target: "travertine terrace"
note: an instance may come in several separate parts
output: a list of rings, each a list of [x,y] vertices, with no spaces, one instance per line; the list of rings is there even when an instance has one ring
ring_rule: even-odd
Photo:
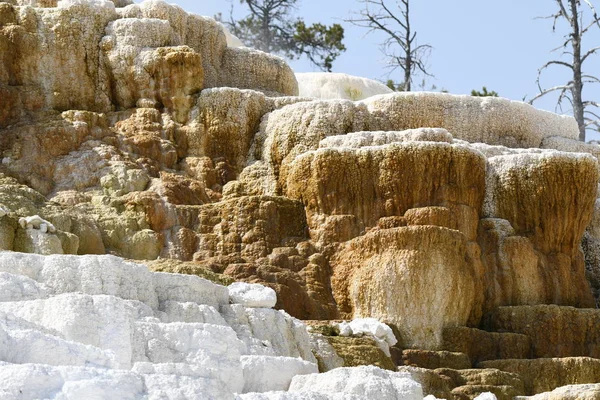
[[[217,22],[157,0],[131,4],[126,0],[0,0],[0,152],[0,388],[1,399],[27,398],[236,399],[452,399],[532,396],[536,399],[600,398],[600,312],[595,308],[600,294],[600,257],[599,146],[579,142],[576,121],[509,100],[434,93],[392,93],[383,85],[362,78],[321,74],[296,75],[283,59],[244,47]]]

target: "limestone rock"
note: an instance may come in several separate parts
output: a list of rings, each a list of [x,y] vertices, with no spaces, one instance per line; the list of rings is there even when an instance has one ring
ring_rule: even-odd
[[[23,12],[12,11],[13,19],[9,28],[2,31],[2,53],[10,55],[0,61],[0,83],[11,99],[10,106],[19,113],[0,118],[0,126],[3,127],[28,113],[47,108],[61,111],[65,110],[80,109],[96,111],[109,109],[111,102],[105,69],[101,65],[98,46],[107,24],[118,17],[112,2],[97,3],[91,2],[63,2],[59,8],[22,8]],[[73,81],[77,81],[78,85],[72,85]]]
[[[403,346],[408,347],[436,349],[441,345],[443,327],[465,325],[475,304],[475,277],[470,265],[465,262],[465,238],[460,232],[433,226],[413,226],[371,232],[349,242],[333,261],[334,271],[332,286],[338,306],[343,313],[352,317],[375,317],[395,326],[401,334],[399,339]]]
[[[277,301],[277,297],[275,292],[273,289],[257,284],[250,284],[241,282],[237,282],[229,285],[228,289],[231,303],[236,304],[242,304],[247,307],[258,308],[270,308],[274,307]]]
[[[421,128],[417,129],[411,129],[400,131],[373,131],[353,132],[342,135],[329,136],[319,142],[319,148],[341,147],[346,148],[356,148],[414,141],[427,141],[453,143],[453,137],[446,129],[440,128]]]
[[[584,272],[584,262],[580,247],[581,238],[591,219],[595,200],[598,175],[596,159],[590,155],[547,151],[540,153],[519,153],[488,158],[486,197],[483,212],[484,216],[504,219],[510,222],[501,228],[496,224],[501,221],[490,221],[481,225],[479,241],[482,245],[483,259],[487,269],[488,291],[485,298],[494,301],[484,307],[488,310],[500,305],[539,304],[549,303],[582,307],[591,307],[594,303]],[[511,271],[506,277],[499,271]]]
[[[365,101],[374,117],[398,130],[425,127],[439,127],[447,129],[457,138],[472,142],[480,142],[494,145],[498,144],[510,147],[539,147],[543,138],[555,136],[577,139],[577,131],[572,119],[536,109],[522,102],[511,101],[503,98],[487,97],[459,96],[442,93],[416,92],[402,92],[391,95],[377,96]]]
[[[11,27],[2,33],[2,53],[10,55],[0,64],[0,82],[4,98],[11,96],[10,108],[2,107],[0,126],[5,126],[26,114],[40,109],[110,111],[112,105],[133,106],[140,100],[147,102],[157,101],[172,110],[176,120],[186,120],[185,112],[192,103],[190,95],[204,87],[225,86],[264,90],[297,96],[297,84],[292,71],[283,60],[254,50],[227,48],[225,35],[217,22],[209,18],[190,15],[178,7],[158,1],[152,1],[116,10],[112,2],[92,2],[62,1],[57,8],[24,8],[25,12],[15,12],[15,7],[3,2]],[[127,71],[127,66],[139,69],[131,75]],[[72,55],[66,62],[62,54]],[[71,84],[74,78],[78,83],[76,88]],[[258,67],[246,68],[251,64]],[[117,7],[126,3],[118,2]]]
[[[595,383],[600,379],[600,360],[586,357],[574,357],[570,358],[544,358],[529,360],[494,360],[481,362],[478,367],[485,368],[494,368],[513,373],[521,377],[525,386],[525,394],[530,395],[551,391],[562,386],[574,384]]]
[[[443,330],[443,342],[441,348],[447,351],[465,353],[474,365],[480,361],[502,359],[520,359],[529,358],[531,353],[531,340],[527,335],[515,333],[503,332],[489,332],[473,328],[461,327],[448,327]]]
[[[60,239],[57,235],[53,234],[44,233],[40,230],[31,228],[19,229],[15,236],[15,241],[13,246],[14,250],[28,253],[32,253],[48,255],[53,254],[65,254]]]
[[[245,89],[256,89],[268,92],[292,96],[298,96],[298,85],[292,70],[284,60],[279,57],[261,52],[257,50],[246,48],[232,48],[230,47],[225,50],[222,61],[222,75],[225,79],[221,86],[230,86]]]
[[[388,370],[395,370],[395,366],[390,357],[381,349],[373,338],[367,337],[352,337],[330,336],[326,338],[334,348],[337,355],[342,358],[344,367],[352,367],[364,365],[373,365]]]
[[[472,367],[471,362],[466,354],[462,353],[443,351],[433,351],[413,349],[407,349],[402,351],[402,360],[404,365],[413,366],[429,369],[445,368],[456,369],[468,369]]]
[[[298,82],[300,96],[309,97],[313,97],[319,99],[343,99],[355,101],[362,100],[375,95],[393,93],[391,89],[382,83],[377,81],[341,73],[329,73],[314,72],[310,73],[296,73],[295,75]]]
[[[338,327],[340,336],[357,336],[368,335],[373,337],[377,340],[385,343],[389,346],[393,346],[398,342],[391,328],[385,324],[373,318],[360,318],[352,320],[348,323],[344,322],[340,323]]]
[[[5,344],[0,351],[0,374],[6,396],[30,399],[50,397],[54,395],[80,397],[94,393],[103,398],[186,397],[232,398],[246,387],[260,389],[287,389],[293,374],[316,372],[315,360],[312,354],[305,326],[282,312],[266,309],[247,309],[240,305],[228,305],[228,289],[196,277],[173,274],[151,273],[142,265],[134,264],[112,256],[46,256],[7,252],[0,254],[0,298],[0,341]]]
[[[600,297],[600,201],[597,199],[595,204],[591,222],[586,229],[582,241],[582,249],[585,255],[586,275],[591,286],[597,304]]]
[[[310,335],[311,339],[311,345],[319,368],[319,372],[326,372],[344,366],[344,360],[336,353],[335,349],[328,340],[326,336],[316,333],[311,333]]]
[[[535,400],[575,400],[579,399],[588,400],[598,399],[600,395],[600,384],[580,384],[578,385],[568,385],[560,387],[550,392],[546,392],[527,397],[524,396],[516,398],[520,400],[530,399]]]
[[[490,320],[494,330],[514,332],[524,334],[531,338],[532,357],[537,358],[586,356],[600,359],[600,338],[596,328],[600,322],[600,311],[593,309],[578,309],[571,307],[562,307],[554,305],[539,305],[533,306],[499,307]]]
[[[368,398],[376,398],[384,400],[401,398],[406,399],[422,399],[423,395],[421,385],[413,381],[408,374],[401,374],[383,370],[376,367],[362,367],[353,369],[349,368],[339,368],[323,374],[313,374],[294,377],[290,388],[290,392],[302,392],[341,393],[350,398],[353,394]]]
[[[284,186],[287,166],[297,156],[307,151],[317,149],[320,141],[330,136],[362,131],[397,131],[429,127],[444,128],[451,132],[455,138],[473,142],[505,145],[511,147],[538,147],[544,137],[558,136],[577,139],[577,130],[573,120],[536,110],[526,104],[497,98],[481,98],[434,93],[395,93],[387,95],[376,96],[356,104],[342,100],[320,101],[291,105],[266,116],[257,139],[256,158],[267,163],[278,184],[275,194]]]
[[[545,253],[558,252],[571,256],[578,247],[581,236],[590,221],[596,194],[598,176],[596,158],[580,154],[551,152],[538,154],[530,153],[493,157],[488,159],[488,164],[486,202],[484,208],[484,216],[507,219],[518,234],[534,232],[528,235],[536,248]],[[526,210],[536,210],[537,214],[529,215]],[[536,228],[543,224],[545,229]],[[570,186],[573,190],[564,190]]]
[[[204,78],[201,55],[188,46],[172,46],[174,33],[169,22],[161,19],[149,18],[143,19],[124,18],[111,22],[106,28],[107,35],[102,39],[101,46],[106,58],[108,66],[109,83],[114,89],[114,103],[126,109],[134,107],[142,100],[148,104],[164,106],[172,112],[177,120],[184,121],[193,101],[192,95],[203,88]],[[116,82],[126,82],[125,86]]]
[[[375,225],[380,217],[401,216],[409,209],[425,205],[449,204],[453,211],[472,217],[464,224],[475,223],[482,203],[485,171],[484,160],[480,154],[463,146],[428,142],[410,142],[379,147],[366,147],[358,149],[323,149],[303,154],[295,159],[290,169],[287,184],[287,196],[301,200],[305,204],[310,228],[318,234],[320,226],[331,215],[352,215],[356,217],[357,233]],[[472,212],[460,212],[464,208]]]
[[[554,137],[545,137],[541,144],[539,148],[550,149],[555,149],[560,151],[576,153],[588,153],[593,155],[597,158],[600,157],[600,146],[597,144],[586,143],[578,140],[570,139],[559,136]]]
[[[269,109],[265,95],[259,92],[248,90],[236,90],[229,88],[216,88],[203,91],[198,98],[196,106],[198,115],[191,124],[194,129],[187,134],[188,150],[188,156],[207,156],[214,161],[228,162],[234,177],[241,172],[247,161],[247,157],[261,118]],[[223,185],[233,178],[219,175],[219,184]]]
[[[227,286],[233,283],[233,279],[223,275],[214,272],[208,268],[203,267],[202,264],[195,262],[184,262],[179,260],[159,258],[155,260],[146,260],[145,263],[150,270],[157,272],[165,272],[191,275],[195,275],[208,280],[224,286]]]
[[[245,383],[243,392],[265,392],[281,390],[287,390],[294,376],[316,373],[318,372],[316,365],[303,360],[289,357],[249,356],[241,356],[241,362],[244,373],[244,377]]]
[[[436,369],[436,373],[447,377],[451,379],[454,387],[467,386],[479,386],[512,387],[513,396],[524,393],[523,381],[516,374],[495,369],[467,369],[455,370],[444,368]]]
[[[428,369],[409,366],[399,366],[397,370],[402,373],[409,373],[413,380],[421,384],[423,390],[423,394],[427,396],[433,396],[440,399],[449,399],[454,397],[451,392],[454,383],[451,379],[444,375],[432,370]]]
[[[463,385],[452,390],[452,396],[459,398],[464,398],[482,400],[510,400],[514,399],[516,393],[513,387],[507,386],[477,385]]]
[[[595,304],[583,268],[597,293],[600,288],[598,145],[578,143],[575,121],[504,99],[429,93],[388,93],[388,88],[361,79],[329,74],[324,79],[345,99],[319,100],[302,97],[292,69],[278,57],[240,46],[218,22],[157,0],[133,4],[128,0],[9,0],[0,3],[0,249],[52,255],[0,253],[0,377],[10,398],[26,387],[25,398],[82,397],[85,392],[108,398],[208,397],[229,398],[245,390],[285,390],[295,372],[314,372],[318,354],[321,370],[347,365],[376,364],[393,371],[403,349],[407,363],[461,368],[495,359],[517,369],[529,386],[545,390],[595,374],[595,359],[503,360],[578,355],[596,357],[595,311],[545,305],[591,307]],[[299,389],[323,388],[314,398],[421,396],[406,376],[362,368],[304,380]],[[488,391],[503,399],[523,392],[516,381],[499,372],[419,372],[428,394],[471,398]],[[339,336],[346,328],[314,328],[327,336],[310,336],[297,318],[324,319],[366,317],[389,323],[394,333],[373,322],[352,330],[352,337]],[[235,296],[235,287],[261,284],[258,296]],[[154,272],[104,253],[151,261]],[[302,392],[274,392],[265,398],[298,398]],[[533,376],[547,367],[552,385]],[[230,286],[232,291],[201,278]],[[302,81],[318,82],[316,74]]]

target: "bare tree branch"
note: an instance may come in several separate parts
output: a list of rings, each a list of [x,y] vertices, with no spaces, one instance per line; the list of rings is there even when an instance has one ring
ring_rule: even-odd
[[[588,107],[598,107],[597,103],[582,100],[584,84],[600,83],[600,79],[593,75],[583,73],[583,63],[600,50],[600,46],[592,48],[586,51],[582,51],[582,38],[594,26],[600,27],[600,20],[593,5],[590,0],[555,0],[559,11],[548,18],[553,18],[553,31],[555,31],[557,22],[564,19],[569,25],[569,30],[562,45],[551,51],[565,49],[560,56],[569,55],[572,61],[553,60],[546,63],[538,70],[537,83],[540,93],[530,100],[530,104],[540,98],[549,94],[558,92],[557,107],[562,108],[562,103],[566,98],[571,104],[573,115],[578,124],[580,140],[585,141],[585,130],[591,124],[600,127],[598,115],[589,111]],[[555,65],[569,68],[573,78],[565,85],[560,85],[545,89],[541,88],[540,81],[542,73],[549,67]],[[582,1],[587,5],[593,16],[584,28],[584,14],[581,8]],[[586,115],[594,115],[598,120],[590,122]]]
[[[354,25],[368,29],[367,33],[382,32],[387,36],[381,44],[381,50],[387,61],[390,74],[397,69],[403,70],[403,82],[398,86],[406,91],[410,91],[414,75],[420,73],[426,76],[432,76],[427,70],[425,60],[432,48],[429,44],[417,45],[417,32],[412,29],[410,17],[410,0],[397,0],[394,7],[389,5],[392,1],[380,0],[359,0],[363,7],[354,17],[346,20]],[[395,51],[401,50],[401,54]]]
[[[531,99],[529,102],[531,104],[538,99],[550,93],[558,90],[562,90],[565,91],[570,89],[570,86],[560,85],[561,86],[557,86],[547,89],[543,90],[543,91]]]

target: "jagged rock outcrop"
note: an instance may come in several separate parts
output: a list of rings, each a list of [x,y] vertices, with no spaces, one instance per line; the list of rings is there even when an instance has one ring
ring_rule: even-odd
[[[139,386],[139,395],[157,396],[162,393],[208,396],[218,398],[231,398],[234,393],[258,388],[265,391],[287,389],[292,378],[270,376],[270,383],[254,370],[259,363],[279,369],[283,366],[292,374],[317,372],[316,360],[311,352],[308,335],[302,324],[283,312],[270,309],[251,309],[231,302],[227,288],[209,282],[198,277],[149,272],[144,266],[126,262],[113,256],[40,256],[2,252],[0,256],[0,280],[3,288],[0,306],[0,334],[5,344],[0,352],[0,373],[4,378],[3,392],[12,397],[20,389],[24,398],[43,398],[57,392],[74,397],[74,382],[84,383],[82,394],[94,389],[101,396],[129,397],[134,395],[122,381],[129,380]],[[56,379],[41,379],[49,375]]]
[[[327,320],[370,316],[392,325],[389,340],[360,331],[351,335],[314,333],[311,340],[322,371],[345,365],[375,364],[393,371],[394,361],[432,368],[410,372],[430,395],[471,399],[486,391],[505,398],[595,378],[595,358],[554,358],[597,355],[597,312],[580,308],[594,307],[600,288],[599,145],[579,143],[575,120],[504,99],[432,93],[390,93],[362,98],[385,88],[356,78],[325,76],[334,98],[328,101],[299,96],[296,76],[283,59],[241,46],[220,23],[157,0],[133,4],[126,0],[0,0],[0,249],[56,256],[1,255],[6,271],[0,274],[0,314],[20,317],[0,323],[0,339],[16,344],[18,330],[28,330],[29,351],[0,353],[12,363],[60,363],[136,367],[120,374],[57,366],[38,368],[30,376],[52,375],[67,390],[77,375],[92,388],[97,377],[113,382],[129,381],[143,393],[154,393],[166,386],[191,393],[232,393],[241,391],[296,388],[298,394],[240,394],[238,398],[301,398],[312,385],[323,387],[323,398],[329,398],[352,377],[360,378],[362,396],[373,381],[390,389],[401,376],[368,369],[338,371],[326,377],[292,378],[316,368],[303,327],[282,311],[245,306],[272,305],[298,318]],[[57,254],[108,254],[148,261],[153,270],[198,275],[228,286],[235,281],[265,284],[257,299],[249,295],[200,298],[196,277],[130,271],[131,265],[110,257],[71,258]],[[182,349],[173,344],[182,335],[232,338],[226,362],[233,378],[225,383],[201,368],[181,366],[207,354],[202,347]],[[128,346],[105,334],[115,320],[131,327]],[[74,286],[61,289],[51,263],[64,265]],[[472,371],[469,367],[488,363],[516,373],[522,378],[496,371]],[[76,316],[82,327],[79,331],[55,315],[58,309]],[[7,376],[32,371],[0,363]],[[557,376],[543,380],[535,369],[546,368]],[[258,370],[283,372],[270,382]],[[285,338],[274,339],[267,327],[276,327]],[[412,395],[420,390],[403,381]],[[50,352],[36,351],[49,342]],[[198,285],[222,293],[206,282]]]
[[[43,110],[62,110],[79,109],[104,112],[120,107],[129,108],[134,106],[159,104],[171,110],[175,118],[182,117],[192,100],[189,96],[206,87],[224,86],[257,89],[293,95],[297,95],[297,84],[292,71],[281,59],[251,49],[227,47],[225,35],[220,25],[211,18],[190,15],[180,8],[160,1],[148,1],[116,10],[112,2],[93,2],[59,1],[58,7],[42,8],[13,6],[3,1],[0,22],[2,33],[0,43],[3,56],[0,65],[0,83],[4,101],[0,114],[0,126],[4,127],[31,113]]]

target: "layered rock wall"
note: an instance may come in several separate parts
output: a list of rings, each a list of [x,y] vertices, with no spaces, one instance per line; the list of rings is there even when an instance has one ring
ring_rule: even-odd
[[[517,344],[514,354],[525,355],[537,335],[506,321],[506,325],[521,336],[487,335],[470,327],[492,329],[498,307],[548,304],[592,308],[600,283],[598,217],[598,145],[578,143],[575,121],[505,99],[468,97],[437,93],[389,93],[354,102],[349,100],[316,100],[300,97],[293,72],[282,59],[247,48],[229,47],[222,26],[212,19],[188,14],[179,7],[152,0],[137,4],[103,1],[20,1],[0,2],[0,239],[1,249],[46,254],[112,254],[129,258],[159,261],[154,268],[207,276],[219,281],[240,280],[268,285],[278,293],[276,306],[302,319],[374,317],[392,324],[403,348],[437,349],[454,344],[474,361],[503,356],[499,343]],[[144,337],[169,333],[163,327],[145,326]],[[228,315],[251,320],[258,317],[233,308]],[[458,342],[449,333],[471,332]],[[39,315],[39,305],[30,305],[32,315]],[[250,360],[247,365],[262,365],[263,360]],[[570,352],[539,355],[577,355]]]

